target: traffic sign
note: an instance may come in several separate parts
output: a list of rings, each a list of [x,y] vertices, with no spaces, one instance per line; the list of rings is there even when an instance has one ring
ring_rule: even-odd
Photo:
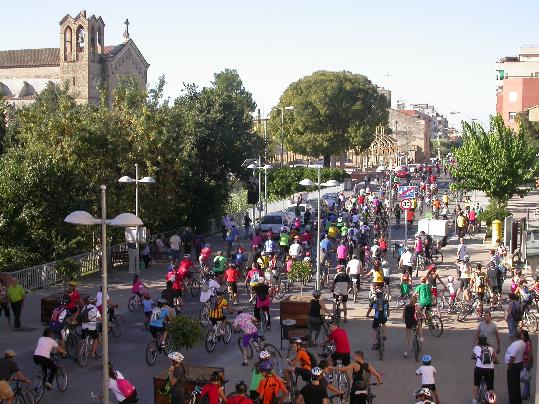
[[[401,208],[404,210],[408,210],[412,208],[412,201],[409,199],[403,199],[400,203]]]
[[[415,186],[399,186],[398,189],[398,195],[400,198],[407,199],[411,199],[415,198],[415,194],[416,188]]]

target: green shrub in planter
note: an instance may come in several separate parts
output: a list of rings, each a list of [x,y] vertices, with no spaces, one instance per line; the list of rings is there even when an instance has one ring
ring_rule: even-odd
[[[312,268],[311,264],[307,262],[303,261],[295,261],[292,266],[290,271],[288,274],[288,278],[292,281],[302,281],[309,278],[311,274]]]
[[[80,262],[70,258],[58,262],[54,267],[57,272],[61,275],[64,280],[65,285],[71,280],[75,280],[79,277],[81,265]]]
[[[176,349],[184,349],[187,351],[197,345],[197,343],[201,340],[202,334],[201,327],[199,321],[184,315],[179,315],[169,322],[167,327],[169,331],[172,345]]]

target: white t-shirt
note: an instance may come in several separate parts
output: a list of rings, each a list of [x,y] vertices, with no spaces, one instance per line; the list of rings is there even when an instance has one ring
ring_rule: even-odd
[[[360,265],[360,261],[357,259],[353,259],[349,261],[347,265],[347,270],[350,276],[351,275],[357,275],[359,272]]]
[[[201,291],[200,296],[200,302],[204,303],[210,299],[220,287],[219,283],[213,279],[210,279],[208,283],[209,288],[207,292],[205,292]]]
[[[410,251],[406,251],[401,255],[402,265],[405,266],[412,266],[412,254]]]
[[[89,322],[83,322],[82,325],[82,329],[95,330],[96,330],[97,326],[97,321],[101,316],[96,306],[90,305],[86,306],[81,310],[83,310],[83,312],[86,307],[90,307],[90,309],[88,313],[88,316]]]
[[[58,343],[53,339],[49,337],[40,337],[38,340],[37,346],[35,350],[34,355],[41,356],[46,358],[50,358],[50,354],[52,350],[58,347]]]
[[[433,366],[429,365],[424,365],[422,366],[416,370],[416,374],[422,376],[422,384],[425,385],[433,385],[435,384],[435,380],[434,375],[437,373],[435,368]]]
[[[476,346],[473,348],[473,352],[476,357],[476,367],[481,368],[490,369],[494,369],[494,361],[493,357],[494,349],[490,346],[487,347],[490,352],[491,356],[491,363],[489,364],[483,364],[482,361],[482,357],[481,353],[483,348],[479,346]]]
[[[302,254],[302,248],[300,244],[294,243],[289,248],[289,255],[293,257],[296,257]]]
[[[103,302],[102,303],[103,297],[103,293],[100,291],[99,291],[96,296],[96,306],[101,306]],[[110,300],[110,295],[109,297],[107,293],[107,301]]]
[[[380,248],[380,247],[376,244],[371,247],[371,253],[374,258],[377,254],[377,253]]]
[[[523,362],[523,356],[526,346],[526,344],[521,340],[516,340],[507,348],[504,359],[505,360],[505,364],[509,364],[510,357],[514,357],[515,358],[514,363],[519,363]]]
[[[176,250],[176,251],[180,249],[180,246],[181,240],[179,236],[175,234],[175,235],[172,236],[169,241],[172,250]]]
[[[389,266],[387,264],[386,266],[382,266],[382,269],[383,275],[385,278],[389,278],[391,274],[391,271]]]
[[[117,381],[109,377],[109,388],[114,394],[117,401],[118,402],[124,401],[126,397],[122,394],[118,387]],[[118,371],[115,371],[117,379],[124,379],[123,375]]]

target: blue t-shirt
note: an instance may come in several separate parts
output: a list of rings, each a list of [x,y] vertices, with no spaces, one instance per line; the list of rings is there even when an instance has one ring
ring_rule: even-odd
[[[331,241],[328,239],[323,239],[320,243],[320,248],[325,250],[325,251],[327,254],[330,250],[331,245]]]
[[[373,302],[371,306],[374,310],[374,318],[379,319],[385,319],[388,317],[388,313],[389,305],[387,301],[382,298],[378,298],[377,300]]]
[[[152,311],[152,307],[153,303],[151,299],[144,299],[143,302],[143,309],[144,313],[147,313]]]
[[[153,314],[149,324],[152,326],[162,328],[164,327],[164,321],[168,314],[168,310],[166,308],[162,308],[157,316],[154,317]]]

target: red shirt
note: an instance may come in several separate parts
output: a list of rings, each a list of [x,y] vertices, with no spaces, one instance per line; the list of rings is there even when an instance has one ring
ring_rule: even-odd
[[[188,272],[191,267],[193,267],[193,265],[192,261],[188,259],[183,259],[185,260],[182,260],[178,269],[178,273],[184,274]]]
[[[70,300],[68,304],[65,306],[66,308],[71,310],[76,308],[80,300],[80,294],[75,288],[69,295]]]
[[[249,398],[239,395],[236,394],[236,395],[231,396],[227,399],[226,404],[253,404],[253,401]]]
[[[219,404],[219,385],[210,382],[205,385],[202,389],[201,393],[201,397],[202,397],[207,394],[209,399],[209,403],[212,404]]]
[[[336,349],[334,350],[338,353],[349,354],[350,352],[350,346],[349,342],[348,337],[345,330],[340,328],[333,330],[328,337],[329,339],[334,341]]]
[[[239,272],[236,268],[230,268],[225,271],[226,282],[237,282],[239,278],[240,273]]]

